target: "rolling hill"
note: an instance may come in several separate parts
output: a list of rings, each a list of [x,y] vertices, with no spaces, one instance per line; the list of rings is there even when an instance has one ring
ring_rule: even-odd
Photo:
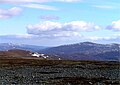
[[[108,60],[112,61],[116,60],[114,61],[119,61],[120,59],[120,44],[100,44],[89,42],[85,42],[81,43],[67,45],[64,45],[56,47],[49,48],[41,50],[39,52],[47,54],[56,55],[63,57],[65,59],[80,60],[103,60],[108,61]]]
[[[47,48],[49,47],[39,46],[29,45],[19,44],[5,43],[1,43],[0,46],[0,51],[8,51],[9,54],[7,54],[8,56],[12,54],[13,55],[18,55],[18,54],[22,57],[22,56],[26,56],[25,55],[22,55],[27,52],[34,52],[34,53],[36,52],[40,54],[42,53],[43,54],[49,55],[51,59],[60,59],[77,60],[92,60],[109,61],[120,61],[120,44],[113,43],[111,44],[101,44],[90,42],[83,42],[81,43],[65,45],[55,47],[51,47]],[[19,52],[24,53],[21,55],[18,53],[21,53]],[[19,49],[19,51],[16,51],[16,49]],[[12,50],[14,50],[14,54],[13,52]],[[23,50],[25,51],[20,51]],[[27,55],[29,54],[26,54]]]
[[[20,44],[6,43],[0,43],[0,51],[4,51],[14,49],[18,49],[31,51],[35,52],[39,50],[47,48],[48,47],[40,46],[30,45]]]

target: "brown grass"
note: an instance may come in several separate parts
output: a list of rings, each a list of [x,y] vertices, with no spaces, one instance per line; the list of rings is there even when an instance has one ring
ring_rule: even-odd
[[[25,59],[21,58],[0,58],[0,66],[9,66],[13,65],[17,66],[21,66],[25,65],[30,66],[45,66],[60,65],[83,65],[88,64],[101,65],[105,67],[111,66],[115,65],[113,66],[119,66],[120,64],[120,63],[116,62],[110,62],[96,61],[80,61],[66,60],[49,60],[34,58],[23,58]]]

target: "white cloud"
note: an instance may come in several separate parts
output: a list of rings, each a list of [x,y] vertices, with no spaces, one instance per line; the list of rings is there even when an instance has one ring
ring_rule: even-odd
[[[46,22],[42,22],[38,24],[31,25],[31,24],[27,26],[27,32],[30,34],[37,35],[45,37],[72,37],[74,36],[81,37],[80,32],[87,31],[91,31],[98,30],[101,28],[93,23],[81,21],[74,21],[66,23],[54,22],[48,21],[44,21]]]
[[[109,40],[113,38],[114,37],[104,37],[92,36],[87,36],[86,39],[89,39],[94,41],[103,40]]]
[[[44,37],[45,35],[44,36],[35,35],[29,34],[20,34],[6,35],[0,35],[0,37],[1,43],[5,43],[3,42],[8,43],[6,42],[11,43],[15,43],[26,44],[30,44],[44,46],[56,46],[66,44],[76,42],[73,40],[77,37],[72,36],[74,37],[68,37],[68,36],[72,34],[70,33],[64,33],[62,34],[64,35],[59,34],[53,35],[55,34],[52,35],[51,33],[51,36],[47,36],[47,35],[45,36],[49,37],[47,38]],[[73,35],[76,35],[76,33],[73,33]],[[63,35],[65,36],[67,36],[67,37],[63,37]],[[78,41],[80,38],[77,38]]]
[[[111,36],[104,36],[106,37],[98,36],[90,36],[80,35],[79,33],[75,32],[61,32],[63,33],[57,32],[59,33],[48,34],[50,33],[43,34],[40,36],[41,35],[27,34],[21,34],[5,35],[0,35],[0,38],[1,42],[5,42],[18,43],[30,44],[41,45],[53,45],[51,46],[55,45],[59,45],[74,43],[89,41],[92,42],[107,43],[120,43],[120,36],[119,34],[115,34]]]
[[[90,31],[99,30],[101,28],[99,26],[94,24],[94,23],[82,21],[71,21],[73,22],[64,23],[63,25],[63,29],[67,30],[70,31],[68,30],[75,31]]]
[[[120,31],[120,20],[116,21],[113,21],[112,24],[107,26],[106,29],[113,30]]]
[[[5,39],[27,39],[39,37],[37,35],[27,34],[14,34],[12,35],[0,35],[0,38]]]
[[[45,2],[49,2],[51,0],[0,0],[0,3],[40,3]]]
[[[81,36],[78,32],[74,32],[68,31],[69,32],[64,31],[62,32],[54,33],[53,36],[56,37],[70,37],[74,36],[81,37]]]
[[[93,7],[105,9],[113,9],[114,7],[113,6],[103,5],[93,5]]]
[[[43,33],[39,34],[39,37],[44,38],[51,38],[49,39],[54,38],[52,39],[57,38],[70,38],[77,37],[81,37],[81,34],[77,32],[67,31],[59,31],[61,32],[58,31],[54,32],[56,31],[52,31],[48,32],[41,32]]]
[[[96,41],[100,41],[98,42],[102,41],[100,42],[106,42],[106,41],[114,43],[115,42],[116,43],[120,43],[120,35],[118,34],[114,34],[116,35],[108,36],[103,36],[105,37],[97,36],[84,36],[85,39],[95,42]]]
[[[11,3],[15,4],[26,3],[38,3],[51,2],[78,2],[82,0],[0,0],[0,3]]]
[[[2,3],[7,4],[19,4],[21,6],[30,8],[34,8],[48,10],[59,10],[55,7],[53,6],[44,5],[40,5],[40,3],[54,2],[67,2],[65,3],[70,2],[78,2],[82,0],[0,0],[0,4],[4,4]]]
[[[38,24],[32,25],[31,24],[27,26],[28,33],[29,32],[35,34],[33,33],[38,34],[40,33],[38,32],[49,31],[54,31],[61,30],[62,26],[62,24],[57,22],[46,21]],[[34,31],[33,32],[33,30],[34,30]]]
[[[55,7],[46,5],[34,4],[26,4],[22,5],[19,5],[23,7],[34,8],[38,9],[51,10],[59,10]]]
[[[60,18],[58,16],[54,15],[42,15],[41,14],[40,19],[44,20],[48,20],[46,21],[51,20],[59,20]]]
[[[39,37],[37,35],[27,34],[18,34],[20,35],[16,34],[18,35],[12,35],[17,38],[22,38],[27,39]]]
[[[113,34],[115,35],[113,36],[120,37],[120,34]]]
[[[82,0],[56,0],[54,1],[66,2],[78,2]]]
[[[14,7],[10,9],[0,9],[0,19],[5,19],[13,17],[19,15],[21,13],[22,9],[17,7]]]

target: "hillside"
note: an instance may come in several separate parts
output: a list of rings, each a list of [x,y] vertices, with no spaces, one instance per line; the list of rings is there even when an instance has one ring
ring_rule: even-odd
[[[49,48],[42,50],[38,51],[41,53],[45,53],[48,54],[61,56],[66,59],[81,60],[104,60],[102,61],[106,60],[110,60],[112,61],[116,60],[119,61],[120,57],[120,44],[100,44],[89,42],[82,42],[84,43],[80,43],[68,45],[64,45],[56,47]]]
[[[8,50],[15,49],[27,50],[35,52],[39,50],[47,48],[47,47],[42,46],[30,45],[20,44],[6,43],[0,43],[0,51],[4,51]]]
[[[57,56],[46,55],[46,54],[34,52],[25,50],[15,49],[11,49],[13,50],[1,51],[0,52],[0,59],[13,59],[13,58],[17,59],[15,58],[20,59],[18,58],[22,59],[20,58],[25,59],[41,59],[54,60],[58,60],[62,59]]]
[[[4,51],[0,51],[0,58],[8,57],[9,58],[22,57],[22,56],[26,57],[30,57],[31,56],[30,51],[21,50],[15,49],[17,50],[12,50]]]
[[[92,60],[109,61],[119,61],[120,59],[120,44],[112,43],[114,44],[101,44],[89,42],[83,42],[81,43],[65,45],[55,47],[51,47],[47,48],[49,47],[39,46],[29,45],[19,44],[5,43],[0,44],[0,50],[3,51],[7,51],[5,52],[1,52],[0,55],[13,56],[22,57],[27,56],[31,56],[29,52],[33,53],[31,52],[42,54],[40,53],[45,54],[47,54],[48,55],[50,59],[62,59],[79,60]],[[16,49],[19,49],[20,52],[16,51]],[[14,49],[14,53],[13,51]],[[22,51],[23,50],[25,51]]]

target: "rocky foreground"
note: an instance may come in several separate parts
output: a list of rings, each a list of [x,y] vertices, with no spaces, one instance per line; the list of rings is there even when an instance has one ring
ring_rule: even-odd
[[[120,63],[118,62],[109,62],[91,61],[77,61],[59,60],[50,60],[32,59],[0,59],[0,85],[38,85],[120,85]]]

